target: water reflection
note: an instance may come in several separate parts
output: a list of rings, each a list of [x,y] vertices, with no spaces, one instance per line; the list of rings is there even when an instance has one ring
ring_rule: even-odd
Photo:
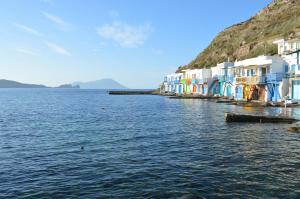
[[[264,108],[235,106],[202,100],[181,99],[177,100],[156,96],[109,96],[98,91],[76,90],[44,90],[0,93],[0,170],[0,198],[131,198],[176,198],[191,193],[208,198],[298,198],[300,191],[299,185],[300,173],[300,135],[285,132],[289,124],[227,124],[224,117],[225,112],[277,115],[283,114],[284,108]],[[287,115],[299,117],[299,109],[287,108]],[[100,108],[105,107],[105,112]],[[79,149],[84,145],[84,150]]]

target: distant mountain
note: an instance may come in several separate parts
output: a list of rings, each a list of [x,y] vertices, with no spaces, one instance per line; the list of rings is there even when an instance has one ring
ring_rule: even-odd
[[[47,87],[43,85],[31,84],[26,84],[14,81],[2,79],[0,81],[0,88],[47,88]]]
[[[127,88],[116,81],[112,79],[100,79],[102,80],[98,80],[86,82],[75,82],[71,85],[75,86],[77,85],[81,87],[79,88],[86,89],[127,89]]]
[[[74,86],[71,84],[63,84],[55,88],[75,88],[79,89],[81,87],[78,85],[74,85]]]

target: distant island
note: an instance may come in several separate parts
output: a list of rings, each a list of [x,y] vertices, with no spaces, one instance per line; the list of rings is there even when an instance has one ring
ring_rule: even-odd
[[[1,79],[0,82],[0,88],[47,88],[47,86],[36,84],[27,84],[14,81],[10,80]]]
[[[93,81],[83,82],[75,82],[71,84],[74,86],[80,86],[80,88],[85,89],[127,89],[127,88],[118,82],[112,79],[106,78],[108,79],[102,79]]]
[[[57,87],[49,87],[44,85],[38,84],[30,84],[22,83],[15,81],[3,79],[0,79],[0,88],[56,88],[79,89],[79,88],[86,89],[127,89],[127,88],[116,81],[112,79],[102,79],[93,81],[85,82],[75,82],[71,84],[63,84]]]
[[[78,85],[74,85],[74,86],[71,84],[65,84],[61,85],[55,88],[80,88],[80,86]]]
[[[64,84],[57,87],[49,87],[44,85],[38,84],[31,84],[21,83],[16,81],[1,79],[0,82],[0,88],[81,88],[78,86],[74,86],[70,84]]]

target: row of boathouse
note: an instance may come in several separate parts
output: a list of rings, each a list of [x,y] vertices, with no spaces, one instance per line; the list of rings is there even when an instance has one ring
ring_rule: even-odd
[[[300,37],[299,39],[287,40],[281,39],[273,42],[278,45],[278,55],[272,56],[264,56],[264,55],[244,60],[232,62],[226,62],[218,64],[214,67],[208,68],[184,70],[178,73],[169,74],[165,76],[164,81],[161,87],[161,92],[168,94],[185,95],[221,96],[223,96],[237,100],[257,100],[266,102],[271,101],[277,102],[289,98],[295,100],[300,100],[300,65],[299,61],[300,43]]]

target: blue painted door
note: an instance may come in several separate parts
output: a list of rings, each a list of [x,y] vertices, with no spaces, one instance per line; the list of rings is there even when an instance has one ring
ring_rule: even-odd
[[[239,86],[237,87],[236,88],[236,98],[238,99],[242,99],[243,97],[243,88]]]
[[[291,65],[291,70],[294,71],[296,71],[296,65],[294,64]],[[297,81],[296,79],[295,81]]]
[[[293,99],[297,99],[300,100],[300,80],[293,80],[292,83],[292,97]]]
[[[287,65],[285,65],[285,73],[287,73],[289,69],[289,66]]]
[[[273,84],[272,84],[269,86],[268,87],[270,95],[270,98],[267,100],[272,101],[277,101],[279,95],[277,90],[277,86]]]
[[[219,94],[219,86],[218,82],[216,82],[213,88],[213,94]]]
[[[274,95],[275,97],[274,93],[274,89],[272,84],[268,84],[268,86],[269,96],[268,101],[273,101]]]
[[[177,92],[182,93],[183,93],[183,86],[181,85],[179,85],[179,91]]]

